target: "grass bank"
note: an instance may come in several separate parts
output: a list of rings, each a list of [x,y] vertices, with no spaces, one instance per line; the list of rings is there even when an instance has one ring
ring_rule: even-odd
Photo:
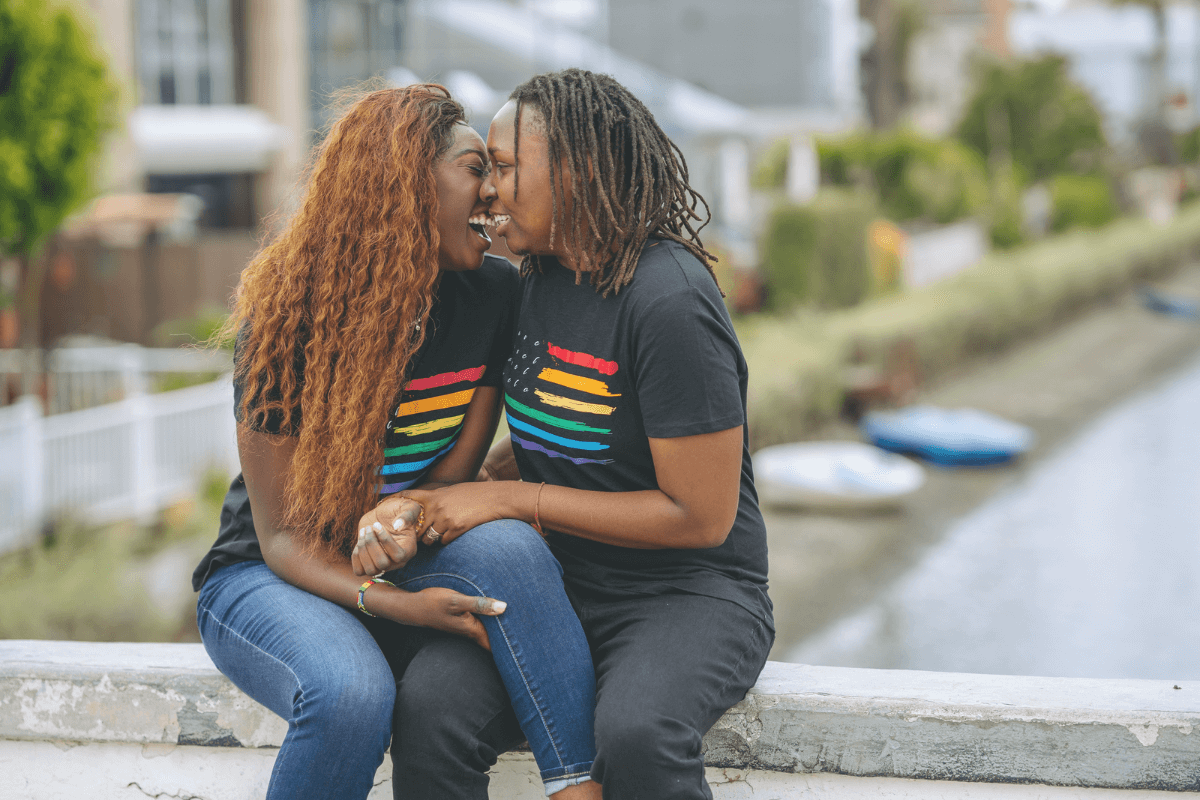
[[[128,520],[98,527],[83,520],[62,520],[34,545],[0,556],[0,638],[102,641],[198,641],[195,623],[195,596],[187,579],[215,536],[226,479],[213,476],[194,500],[182,502],[165,510],[150,524],[140,525]]]
[[[928,380],[982,355],[995,353],[1022,339],[1049,329],[1087,307],[1110,300],[1139,282],[1163,277],[1200,256],[1200,204],[1191,204],[1165,227],[1144,220],[1122,219],[1101,230],[1072,232],[1034,245],[988,255],[979,265],[932,286],[870,301],[849,310],[823,313],[802,309],[784,317],[744,318],[736,325],[751,369],[748,406],[754,447],[801,439],[818,425],[835,416],[840,406],[845,371],[856,351],[879,363],[894,344],[906,339],[914,343],[924,378]]]

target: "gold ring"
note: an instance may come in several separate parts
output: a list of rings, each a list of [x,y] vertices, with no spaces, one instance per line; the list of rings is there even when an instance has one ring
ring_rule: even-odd
[[[427,530],[424,537],[429,544],[433,545],[438,543],[442,539],[442,534],[434,530],[431,525]]]

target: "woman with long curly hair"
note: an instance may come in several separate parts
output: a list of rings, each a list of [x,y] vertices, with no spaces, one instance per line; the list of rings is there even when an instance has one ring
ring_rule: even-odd
[[[587,643],[565,595],[558,565],[534,527],[511,519],[480,526],[444,547],[423,523],[421,506],[404,495],[412,487],[434,488],[475,479],[497,425],[502,371],[510,350],[518,276],[508,262],[489,256],[480,190],[489,168],[483,141],[465,122],[463,110],[440,85],[427,84],[366,93],[336,122],[315,157],[302,203],[281,232],[244,270],[224,337],[236,338],[235,401],[241,471],[226,495],[218,538],[193,575],[201,637],[215,664],[239,687],[290,723],[269,782],[268,798],[366,798],[389,742],[396,694],[407,692],[406,675],[435,676],[479,648],[490,649],[493,662],[469,680],[509,694],[515,714],[502,703],[500,716],[519,723],[538,762],[547,793],[563,798],[595,795],[588,778],[593,756],[594,678]],[[413,741],[392,742],[396,796],[445,797],[488,778],[472,767],[422,777],[407,760]],[[396,522],[383,548],[363,546],[365,529],[382,530],[372,509],[385,500]],[[440,736],[476,737],[498,714],[492,715]],[[375,560],[395,570],[381,580]]]

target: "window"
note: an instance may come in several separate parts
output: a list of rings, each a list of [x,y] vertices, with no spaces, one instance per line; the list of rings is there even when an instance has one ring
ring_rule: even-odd
[[[137,18],[138,72],[143,104],[172,104],[191,105],[232,104],[238,100],[232,7],[239,0],[136,0]]]
[[[332,93],[339,89],[385,73],[388,69],[401,64],[406,8],[406,0],[309,0],[312,107],[314,129],[323,130],[329,121],[326,110]]]

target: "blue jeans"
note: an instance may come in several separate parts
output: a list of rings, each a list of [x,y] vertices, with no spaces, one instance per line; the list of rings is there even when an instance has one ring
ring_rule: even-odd
[[[205,647],[216,666],[242,690],[290,723],[273,770],[267,798],[366,798],[389,742],[396,688],[390,668],[378,645],[352,612],[283,582],[261,561],[225,566],[209,577],[199,595],[198,624]],[[410,592],[439,585],[473,596],[486,595],[509,603],[500,617],[483,617],[495,663],[539,767],[548,794],[588,779],[595,753],[594,732],[595,679],[586,638],[565,594],[558,564],[536,532],[524,523],[506,520],[479,526],[443,548],[423,548],[406,567],[386,577]],[[393,626],[403,636],[405,626]]]

